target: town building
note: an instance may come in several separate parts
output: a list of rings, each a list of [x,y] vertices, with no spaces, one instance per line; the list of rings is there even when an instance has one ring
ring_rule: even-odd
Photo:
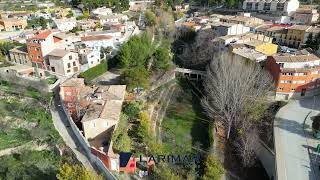
[[[299,4],[300,4],[298,0],[275,0],[271,1],[263,0],[245,0],[243,3],[243,10],[250,12],[256,12],[254,11],[261,12],[275,14],[289,16],[293,15],[295,11],[299,8]]]
[[[145,11],[147,7],[154,3],[154,0],[130,0],[129,5],[129,10],[132,11],[136,11],[134,12],[141,11]]]
[[[80,70],[79,60],[78,53],[72,52],[68,50],[62,49],[54,49],[54,50],[50,52],[47,56],[48,60],[48,66],[49,66],[48,70],[58,75],[65,76],[71,76],[75,73],[79,72]]]
[[[294,15],[294,22],[299,24],[308,25],[309,25],[318,21],[319,17],[319,12],[318,14],[317,9],[308,9],[298,8]]]
[[[216,23],[211,25],[211,27],[213,30],[215,35],[218,36],[234,35],[238,35],[246,33],[250,31],[250,28],[241,24],[227,23],[224,22],[220,23]]]
[[[30,65],[31,67],[31,63],[29,59],[27,48],[26,46],[21,46],[19,47],[14,48],[10,50],[9,49],[9,54],[10,56],[9,61],[12,63],[26,65]]]
[[[78,25],[77,24],[77,23],[75,18],[65,18],[61,19],[55,19],[53,20],[57,27],[57,29],[63,32],[67,32],[71,30]]]
[[[27,46],[29,58],[32,64],[32,66],[37,68],[39,73],[38,75],[41,77],[45,76],[44,75],[44,70],[48,69],[47,68],[46,65],[45,56],[52,51],[55,47],[55,40],[52,32],[48,30],[48,31],[41,32],[35,35],[31,38],[27,39]]]
[[[101,60],[100,53],[101,55],[100,51],[96,50],[93,50],[89,48],[85,48],[83,49],[79,49],[80,62],[81,66],[80,65],[81,72],[86,71],[86,70],[95,66],[99,64],[100,64]]]
[[[266,63],[266,67],[272,75],[275,82],[276,88],[276,99],[283,100],[287,100],[290,98],[299,98],[305,96],[311,96],[316,95],[318,90],[320,86],[320,57],[315,54],[309,49],[305,49],[292,53],[283,53],[269,56]]]
[[[12,31],[24,29],[27,27],[27,20],[22,18],[1,18],[0,21],[0,26],[1,26],[0,28],[6,31]]]
[[[264,54],[269,56],[277,53],[278,47],[279,46],[271,43],[258,40],[255,39],[244,43],[246,47],[253,49],[258,52],[260,52]]]
[[[112,11],[112,9],[104,7],[100,7],[102,8],[98,8],[91,11],[91,15],[94,17],[103,16],[108,16],[113,14]]]
[[[260,63],[264,62],[267,58],[267,56],[263,53],[257,51],[253,49],[246,47],[235,47],[237,48],[233,48],[232,51],[233,54],[241,57],[245,59],[247,59],[255,62]]]
[[[245,16],[222,16],[221,18],[220,16],[220,21],[222,22],[238,24],[241,24],[248,27],[254,27],[258,25],[260,25],[264,23],[264,20],[254,17],[246,16]]]
[[[180,5],[175,5],[175,10],[178,12],[185,12],[189,11],[190,7],[190,5],[188,4],[184,4],[184,3]]]
[[[87,36],[81,37],[81,42],[86,45],[86,47],[92,48],[92,49],[101,51],[100,50],[101,47],[106,47],[104,48],[111,46],[109,47],[114,47],[114,41],[113,36],[107,35],[89,35]]]

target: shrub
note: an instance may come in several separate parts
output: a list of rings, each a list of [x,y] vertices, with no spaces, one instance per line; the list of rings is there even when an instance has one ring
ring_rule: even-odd
[[[312,125],[312,127],[315,131],[319,131],[320,129],[320,116],[316,116],[313,120]]]
[[[205,165],[206,166],[204,175],[203,175],[202,179],[205,180],[220,180],[222,175],[224,172],[224,170],[221,164],[214,156],[210,155],[207,158]]]
[[[104,73],[108,70],[107,66],[107,63],[104,59],[100,64],[87,70],[87,71],[80,73],[80,77],[84,78],[87,83],[89,82],[100,75]]]

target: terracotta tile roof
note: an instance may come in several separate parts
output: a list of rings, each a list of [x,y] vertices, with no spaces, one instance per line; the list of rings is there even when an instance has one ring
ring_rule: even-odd
[[[54,37],[54,43],[56,43],[62,40],[63,39],[57,38],[59,37]]]
[[[311,26],[301,25],[294,25],[288,28],[289,29],[300,30],[304,31],[309,29]]]
[[[82,78],[71,78],[69,79],[68,79],[62,83],[61,84],[60,86],[65,87],[81,87],[79,86],[84,85],[84,79]]]
[[[276,61],[277,62],[304,62],[320,60],[320,57],[312,53],[306,49],[305,49],[298,51],[294,53],[285,53],[272,56]]]
[[[81,41],[90,41],[105,40],[112,39],[113,37],[114,36],[106,35],[96,35],[92,36],[89,36],[81,37]]]
[[[34,39],[45,39],[52,33],[49,29],[48,31],[45,31],[38,34],[31,38]]]

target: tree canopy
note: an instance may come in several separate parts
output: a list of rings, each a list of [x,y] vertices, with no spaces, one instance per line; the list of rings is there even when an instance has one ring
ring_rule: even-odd
[[[211,155],[210,154],[207,158],[205,165],[205,172],[202,178],[204,180],[220,180],[222,175],[224,172],[224,170],[221,164],[216,158]]]
[[[57,179],[60,180],[72,180],[76,179],[87,180],[93,180],[91,179],[98,180],[102,180],[104,179],[103,176],[94,174],[93,172],[87,170],[82,166],[79,165],[63,164],[59,170],[59,172],[57,175]]]
[[[129,0],[72,0],[70,5],[77,6],[81,4],[82,4],[86,7],[85,8],[89,10],[100,7],[105,6],[110,8],[114,8],[114,10],[118,12],[128,10],[129,6]]]

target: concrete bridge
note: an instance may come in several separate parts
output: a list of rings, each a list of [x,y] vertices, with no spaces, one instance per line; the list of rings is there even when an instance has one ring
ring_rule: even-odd
[[[176,68],[174,71],[177,73],[181,73],[189,79],[192,80],[201,80],[205,79],[206,75],[206,72],[204,71],[195,70],[191,69],[180,68]]]

